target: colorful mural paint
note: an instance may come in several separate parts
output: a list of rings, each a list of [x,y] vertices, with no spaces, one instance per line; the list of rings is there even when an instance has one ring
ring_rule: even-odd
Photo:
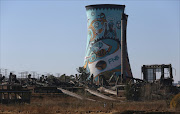
[[[89,73],[94,75],[94,80],[96,81],[98,80],[98,76],[102,74],[106,76],[107,74],[110,77],[115,71],[117,76],[121,75],[121,47],[120,43],[121,37],[121,18],[124,11],[125,6],[123,5],[89,5],[91,6],[86,6],[87,20],[88,31],[87,40],[86,54],[85,56],[84,67]]]

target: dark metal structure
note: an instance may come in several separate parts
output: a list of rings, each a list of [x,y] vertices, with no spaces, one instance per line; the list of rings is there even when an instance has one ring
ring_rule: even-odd
[[[23,89],[22,86],[16,85],[0,85],[0,103],[6,104],[13,103],[30,103],[31,94],[30,90],[26,89]]]
[[[163,80],[168,79],[172,81],[173,81],[173,77],[172,68],[171,64],[162,64],[158,65],[157,64],[153,65],[144,65],[142,66],[143,80],[149,82],[153,82],[157,79],[156,74],[156,72],[160,72],[161,74],[161,75],[160,79]],[[165,76],[165,69],[167,69],[169,73],[167,74],[170,76],[166,77]]]

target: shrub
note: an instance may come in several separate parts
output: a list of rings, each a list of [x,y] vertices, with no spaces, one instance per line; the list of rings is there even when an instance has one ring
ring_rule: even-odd
[[[172,99],[170,103],[170,108],[178,110],[180,110],[180,93],[176,95],[172,98]]]

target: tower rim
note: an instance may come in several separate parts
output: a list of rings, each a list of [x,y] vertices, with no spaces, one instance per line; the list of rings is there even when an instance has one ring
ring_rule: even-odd
[[[88,10],[89,9],[95,9],[108,8],[122,9],[126,8],[125,7],[125,5],[113,4],[96,4],[92,5],[88,5],[84,7]]]

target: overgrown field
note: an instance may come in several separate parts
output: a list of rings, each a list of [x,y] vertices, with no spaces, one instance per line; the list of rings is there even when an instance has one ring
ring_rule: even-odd
[[[168,101],[162,101],[164,100],[158,101],[135,102],[129,101],[122,101],[124,102],[117,101],[113,102],[101,99],[94,96],[90,97],[98,101],[95,102],[91,101],[80,100],[64,95],[55,95],[57,96],[51,95],[47,96],[41,95],[40,96],[32,97],[31,102],[30,104],[10,104],[8,105],[0,104],[0,113],[5,113],[9,114],[14,113],[19,113],[23,114],[26,113],[33,114],[31,113],[40,114],[46,113],[49,114],[59,113],[66,114],[83,114],[88,113],[95,114],[97,113],[102,114],[106,113],[111,114],[117,114],[125,112],[125,113],[129,112],[130,113],[137,112],[135,113],[164,112],[177,112],[177,109],[176,111],[172,109],[169,108],[170,106]]]

